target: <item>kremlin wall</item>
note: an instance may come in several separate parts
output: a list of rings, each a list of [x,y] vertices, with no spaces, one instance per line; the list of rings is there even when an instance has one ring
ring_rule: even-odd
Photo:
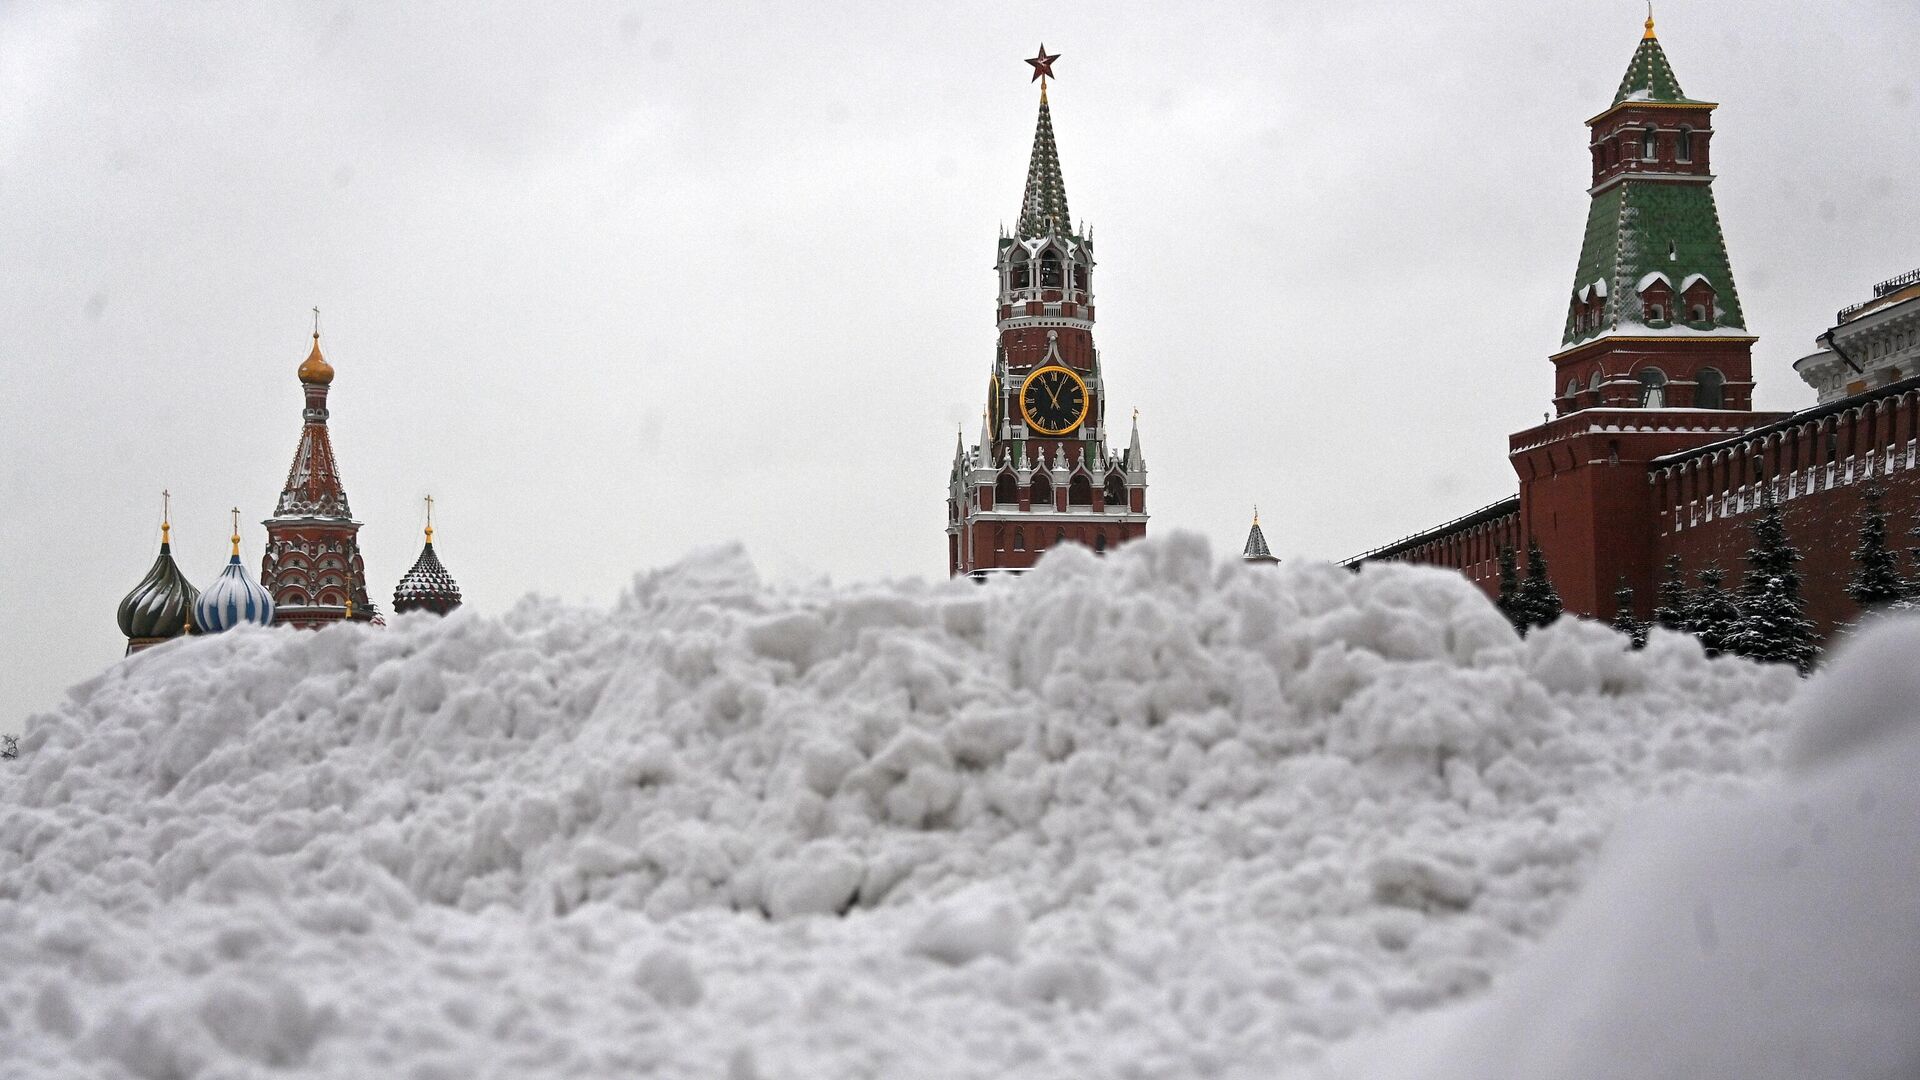
[[[1751,346],[1713,196],[1709,167],[1714,104],[1684,95],[1649,20],[1612,104],[1588,122],[1593,170],[1592,200],[1560,351],[1552,355],[1551,419],[1509,437],[1508,455],[1519,493],[1346,562],[1397,561],[1457,568],[1492,596],[1499,592],[1499,552],[1538,542],[1566,611],[1602,619],[1616,616],[1615,590],[1631,587],[1638,619],[1650,618],[1663,565],[1676,555],[1688,581],[1712,566],[1737,576],[1751,543],[1750,522],[1769,497],[1780,507],[1790,542],[1800,551],[1807,614],[1823,638],[1861,615],[1845,590],[1854,568],[1864,490],[1875,483],[1886,491],[1890,530],[1899,536],[1920,523],[1920,316],[1920,270],[1880,283],[1870,298],[1844,309],[1795,370],[1819,395],[1818,405],[1792,414],[1752,410]]]
[[[1823,638],[1861,614],[1847,593],[1864,491],[1883,487],[1892,530],[1920,529],[1920,269],[1880,283],[1869,297],[1844,309],[1794,370],[1819,396],[1814,407],[1791,413],[1753,411],[1752,346],[1712,188],[1713,103],[1684,94],[1650,18],[1611,104],[1588,121],[1592,197],[1559,349],[1548,358],[1550,417],[1507,441],[1518,493],[1345,561],[1349,567],[1387,560],[1453,568],[1495,596],[1502,553],[1538,545],[1566,612],[1611,620],[1620,588],[1631,588],[1637,619],[1650,618],[1663,565],[1676,556],[1689,583],[1705,568],[1739,571],[1754,515],[1769,501],[1780,506],[1790,541],[1801,553],[1807,614]],[[1051,547],[1072,543],[1103,552],[1147,533],[1147,473],[1137,418],[1118,449],[1094,328],[1092,231],[1070,216],[1046,87],[1057,54],[1028,60],[1040,85],[1039,110],[1019,217],[996,244],[996,347],[977,441],[957,444],[946,487],[948,574],[975,578],[1027,570]],[[380,622],[326,424],[334,370],[321,353],[317,325],[312,350],[297,372],[304,399],[300,442],[272,517],[258,583],[240,566],[237,510],[232,562],[204,595],[174,565],[165,529],[157,562],[119,608],[128,651],[245,622],[316,628],[340,621]],[[452,611],[461,593],[434,551],[430,498],[425,548],[395,589],[393,610]],[[1256,514],[1241,557],[1275,563]]]

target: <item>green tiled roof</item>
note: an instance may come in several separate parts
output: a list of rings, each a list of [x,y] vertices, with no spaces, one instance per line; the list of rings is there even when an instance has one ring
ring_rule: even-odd
[[[1617,105],[1630,100],[1661,102],[1688,102],[1657,39],[1649,36],[1641,40],[1612,103]]]
[[[1046,235],[1050,232],[1066,235],[1071,233],[1071,223],[1048,103],[1043,90],[1026,184],[1016,235],[1020,239],[1030,239]]]
[[[1562,344],[1567,346],[1619,329],[1622,325],[1643,326],[1637,288],[1644,276],[1662,272],[1677,291],[1692,274],[1703,275],[1716,293],[1716,328],[1744,331],[1745,326],[1711,187],[1705,183],[1676,183],[1628,176],[1593,197],[1573,292],[1575,297],[1599,281],[1608,292],[1601,328],[1588,334],[1579,332],[1570,303]]]

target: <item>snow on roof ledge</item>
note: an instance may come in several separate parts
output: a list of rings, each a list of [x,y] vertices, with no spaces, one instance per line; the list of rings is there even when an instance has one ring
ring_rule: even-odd
[[[1644,293],[1650,285],[1657,281],[1666,285],[1669,290],[1673,290],[1673,283],[1663,271],[1652,271],[1640,278],[1636,286],[1636,292]]]
[[[1712,284],[1704,274],[1696,272],[1688,275],[1681,283],[1679,291],[1683,293],[1692,288],[1696,283],[1705,285],[1712,290]]]

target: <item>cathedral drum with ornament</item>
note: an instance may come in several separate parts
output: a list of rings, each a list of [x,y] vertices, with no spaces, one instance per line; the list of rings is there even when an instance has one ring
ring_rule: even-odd
[[[1041,84],[1039,111],[1023,200],[1015,230],[1000,238],[996,252],[998,342],[978,441],[971,447],[959,442],[948,482],[949,574],[977,576],[1028,569],[1048,549],[1072,542],[1099,552],[1144,535],[1146,527],[1146,469],[1135,415],[1125,451],[1115,451],[1100,358],[1093,341],[1093,244],[1089,232],[1070,219],[1045,83],[1058,56],[1041,51],[1029,62]]]

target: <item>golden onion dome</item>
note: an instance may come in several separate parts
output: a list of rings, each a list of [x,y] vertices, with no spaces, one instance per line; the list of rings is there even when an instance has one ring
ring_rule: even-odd
[[[334,376],[334,370],[321,353],[319,345],[319,334],[315,331],[313,347],[309,355],[298,369],[298,377],[302,382],[323,385],[330,384]]]

